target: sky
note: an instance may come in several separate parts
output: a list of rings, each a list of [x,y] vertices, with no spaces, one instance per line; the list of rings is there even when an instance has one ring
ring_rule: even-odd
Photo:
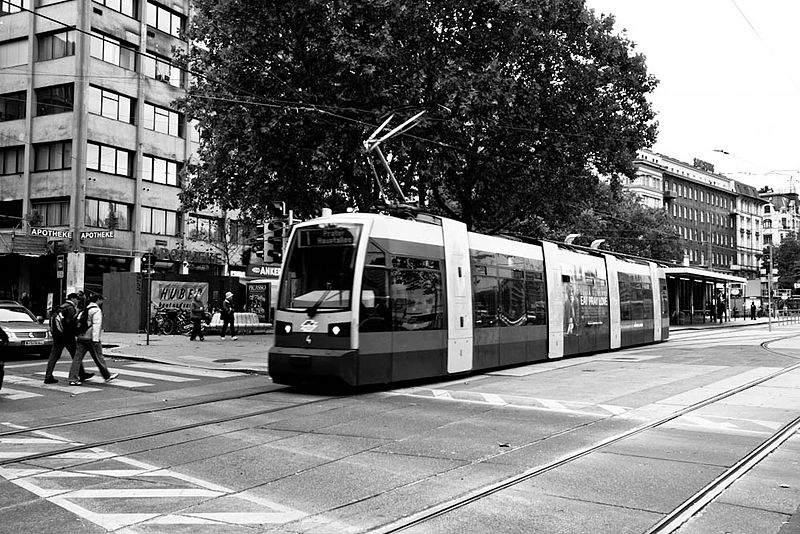
[[[797,26],[800,15],[800,0],[586,0],[587,6],[598,14],[614,14],[616,31],[635,43],[635,51],[645,56],[649,73],[660,80],[650,99],[660,125],[653,151],[690,163],[696,157],[714,164],[716,171],[756,187],[769,186],[778,191],[793,188],[800,193],[800,35]]]

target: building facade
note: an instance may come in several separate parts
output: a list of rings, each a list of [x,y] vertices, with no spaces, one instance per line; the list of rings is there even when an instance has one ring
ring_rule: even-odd
[[[661,205],[670,214],[684,246],[684,264],[691,266],[704,267],[721,273],[734,274],[737,269],[736,208],[737,196],[734,180],[714,172],[710,164],[697,160],[691,164],[643,149],[635,159],[636,180],[627,188],[646,198],[648,205],[658,206],[659,194],[656,190],[659,184],[663,189],[660,193]]]
[[[186,49],[181,33],[189,15],[189,0],[3,0],[0,29],[0,227],[9,240],[41,239],[40,253],[20,255],[7,246],[0,264],[9,275],[0,281],[0,298],[16,298],[24,291],[34,294],[35,302],[47,298],[36,287],[45,286],[44,292],[61,295],[77,287],[99,292],[104,272],[139,271],[144,252],[155,253],[155,269],[167,272],[227,274],[228,266],[241,264],[238,228],[210,213],[182,213],[179,197],[182,167],[196,150],[197,132],[173,106],[188,83],[187,75],[170,63],[173,48]]]
[[[794,192],[782,193],[768,191],[759,195],[762,202],[764,245],[780,246],[783,239],[790,233],[797,233],[800,228],[800,211],[798,205],[798,194]]]

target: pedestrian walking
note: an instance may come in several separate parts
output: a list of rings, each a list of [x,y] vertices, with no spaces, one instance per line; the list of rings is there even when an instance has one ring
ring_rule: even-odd
[[[221,339],[224,339],[229,325],[230,327],[230,333],[233,340],[237,340],[238,339],[235,332],[234,319],[234,310],[232,302],[233,296],[233,292],[226,292],[225,299],[222,304],[221,318],[222,322]]]
[[[88,350],[106,383],[118,378],[118,373],[110,373],[102,353],[101,337],[103,316],[101,308],[103,297],[98,294],[93,294],[88,299],[88,303],[85,309],[81,311],[78,319],[77,346],[77,351],[69,372],[69,385],[74,386],[80,385],[79,369],[82,364],[83,358]]]
[[[204,335],[202,329],[202,321],[205,319],[206,309],[198,292],[193,298],[190,317],[192,324],[192,328],[190,336],[190,341],[194,341],[198,337],[200,341],[204,341]]]
[[[26,308],[30,310],[31,306],[31,300],[30,296],[27,292],[23,292],[21,295],[20,299],[20,303]]]
[[[65,348],[73,361],[76,354],[76,345],[78,305],[78,294],[70,293],[64,303],[51,312],[50,323],[51,334],[53,342],[45,373],[44,384],[54,384],[59,381],[53,375],[55,367]],[[78,375],[81,381],[86,381],[95,374],[86,372],[82,364],[78,368]]]

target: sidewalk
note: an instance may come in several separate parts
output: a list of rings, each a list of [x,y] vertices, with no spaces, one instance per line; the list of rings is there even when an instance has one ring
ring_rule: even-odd
[[[742,327],[743,326],[765,326],[769,325],[770,321],[768,317],[759,317],[754,320],[747,318],[730,319],[729,321],[717,322],[706,321],[705,323],[701,322],[696,322],[692,324],[672,325],[669,327],[671,332],[686,330],[693,330],[715,328]],[[800,317],[795,316],[793,317],[773,317],[771,322],[773,327],[793,325],[800,325]]]
[[[187,336],[177,335],[150,335],[148,344],[147,334],[104,332],[102,340],[104,346],[109,346],[103,353],[109,358],[117,357],[134,360],[147,361],[169,364],[175,364],[208,369],[267,374],[268,352],[273,343],[273,333],[240,335],[236,341],[229,337],[223,340],[219,335],[207,335],[204,341],[190,341]]]

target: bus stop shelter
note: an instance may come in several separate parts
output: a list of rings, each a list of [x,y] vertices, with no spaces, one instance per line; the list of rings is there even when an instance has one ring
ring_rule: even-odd
[[[726,321],[730,318],[730,286],[735,283],[744,285],[748,281],[744,278],[687,266],[665,268],[669,303],[670,325],[677,325],[703,323],[710,321],[715,321],[719,309],[718,304],[721,298]]]

